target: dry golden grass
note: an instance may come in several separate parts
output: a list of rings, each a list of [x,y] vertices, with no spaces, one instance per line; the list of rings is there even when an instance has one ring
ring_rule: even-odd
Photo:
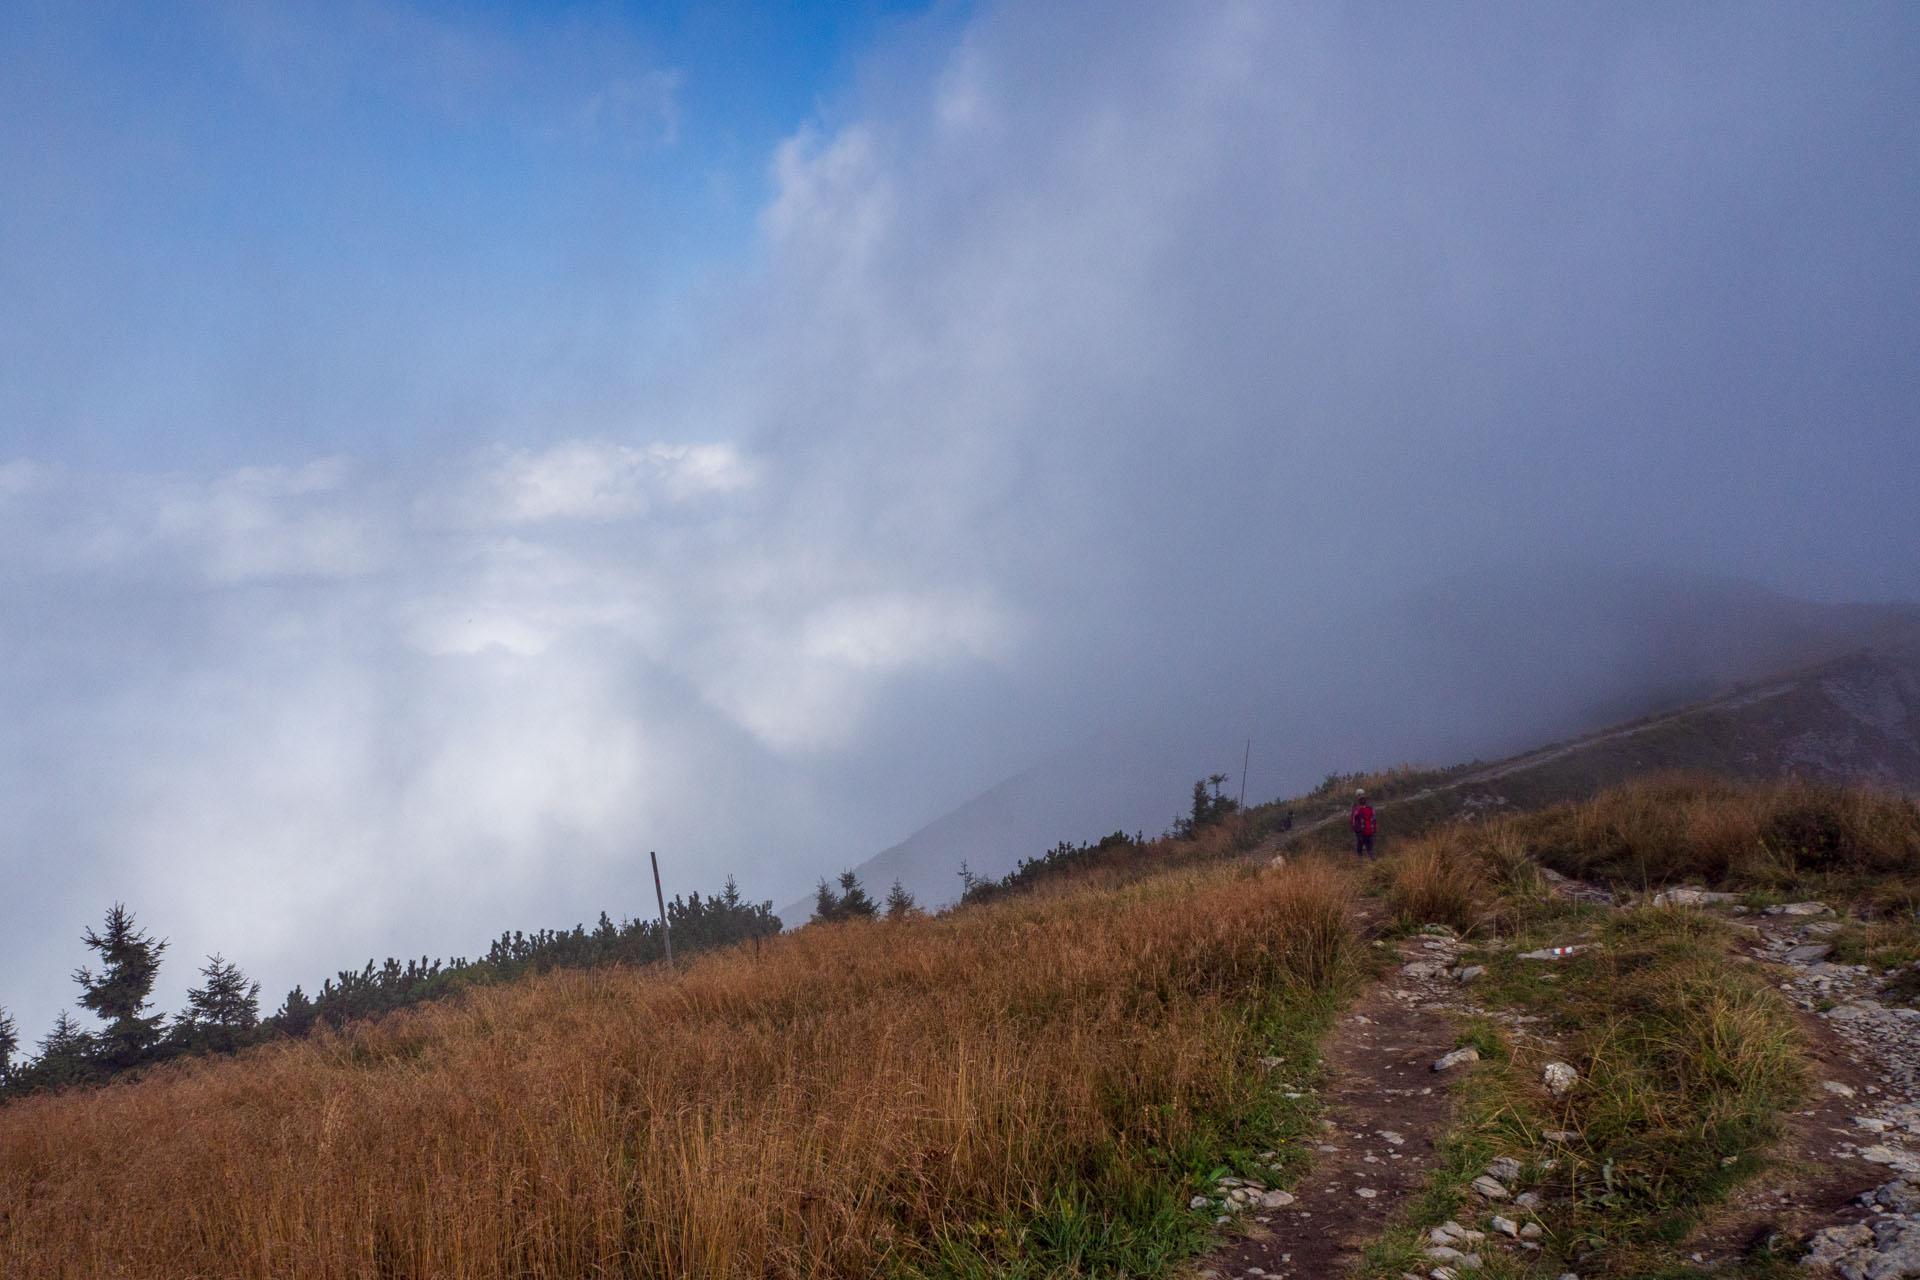
[[[1838,875],[1864,877],[1920,873],[1920,814],[1907,799],[1866,789],[1819,786],[1794,780],[1768,784],[1736,783],[1682,774],[1657,775],[1615,788],[1587,802],[1549,811],[1529,826],[1545,861],[1565,864],[1563,870],[1595,872],[1617,883],[1654,887],[1688,878],[1758,888],[1788,888],[1812,876]]]
[[[1492,915],[1505,919],[1520,902],[1539,893],[1538,865],[1607,883],[1617,889],[1655,889],[1679,883],[1700,883],[1763,894],[1839,893],[1877,914],[1910,915],[1920,898],[1911,886],[1920,882],[1920,811],[1910,799],[1867,789],[1818,786],[1801,782],[1745,783],[1681,774],[1659,774],[1625,784],[1585,801],[1557,805],[1541,811],[1452,824],[1403,843],[1387,865],[1389,903],[1410,923],[1437,921],[1461,928]]]
[[[0,1275],[28,1277],[717,1277],[892,1274],[926,1264],[941,1240],[1018,1212],[1073,1176],[1098,1189],[1099,1168],[1179,1146],[1201,1115],[1231,1113],[1253,1088],[1250,1003],[1338,981],[1351,955],[1345,878],[1311,863],[1277,872],[1196,871],[1121,890],[1049,895],[922,921],[811,928],[762,948],[707,957],[671,977],[658,971],[563,972],[225,1061],[199,1063],[97,1091],[33,1098],[0,1110]]]
[[[1484,906],[1485,877],[1478,860],[1469,854],[1453,832],[1445,831],[1409,843],[1387,861],[1387,905],[1398,921],[1411,927],[1438,922],[1463,931],[1471,927]]]

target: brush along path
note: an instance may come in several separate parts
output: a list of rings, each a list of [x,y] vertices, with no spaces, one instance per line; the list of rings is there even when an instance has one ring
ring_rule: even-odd
[[[1286,1204],[1254,1210],[1249,1235],[1222,1248],[1200,1263],[1199,1275],[1209,1280],[1243,1276],[1320,1277],[1340,1274],[1359,1260],[1361,1248],[1383,1229],[1422,1182],[1450,1110],[1446,1074],[1436,1074],[1432,1064],[1454,1047],[1454,1018],[1460,1007],[1458,982],[1449,974],[1460,946],[1450,937],[1422,936],[1393,942],[1398,963],[1385,979],[1366,989],[1324,1045],[1323,1123],[1312,1168]]]

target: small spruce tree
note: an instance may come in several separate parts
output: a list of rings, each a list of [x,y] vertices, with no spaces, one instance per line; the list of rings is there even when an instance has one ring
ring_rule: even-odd
[[[1179,838],[1190,839],[1206,827],[1219,822],[1239,810],[1238,802],[1232,797],[1221,795],[1221,787],[1228,780],[1225,774],[1216,774],[1194,782],[1189,816],[1175,819],[1173,833]]]
[[[845,918],[840,899],[826,879],[822,878],[818,883],[815,908],[810,922],[829,923]]]
[[[82,937],[86,945],[100,954],[102,969],[97,975],[83,966],[72,975],[82,988],[80,1003],[108,1023],[100,1042],[106,1065],[117,1068],[135,1065],[158,1042],[163,1014],[145,1015],[167,941],[154,939],[135,927],[135,916],[118,902],[106,914],[104,931],[97,933],[89,927]]]
[[[193,1039],[208,1048],[220,1052],[233,1052],[259,1024],[259,983],[251,983],[237,967],[216,953],[200,971],[206,985],[188,990],[188,1011],[182,1020],[190,1030]]]
[[[896,879],[893,883],[886,899],[886,918],[896,920],[903,919],[916,913],[918,909],[914,897],[905,890],[900,880]]]
[[[40,1086],[55,1087],[82,1082],[94,1076],[97,1045],[94,1037],[81,1028],[66,1010],[62,1010],[49,1034],[39,1042],[40,1055],[28,1079],[29,1087]]]
[[[284,1034],[294,1037],[306,1036],[319,1017],[315,1002],[305,994],[301,986],[297,984],[288,994],[279,1010],[273,1015],[272,1022]]]
[[[874,918],[878,913],[878,907],[861,886],[855,873],[850,870],[843,872],[839,878],[840,889],[839,902],[842,918]]]

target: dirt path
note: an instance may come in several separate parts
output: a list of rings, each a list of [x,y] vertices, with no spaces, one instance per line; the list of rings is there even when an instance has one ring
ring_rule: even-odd
[[[1838,1230],[1882,1237],[1857,1246],[1885,1261],[1898,1243],[1891,1228],[1920,1218],[1863,1202],[1862,1196],[1903,1177],[1920,1184],[1920,1013],[1883,998],[1889,975],[1827,962],[1824,940],[1838,922],[1812,912],[1734,918],[1750,938],[1745,950],[1796,1007],[1813,1061],[1813,1088],[1801,1111],[1788,1116],[1788,1134],[1771,1154],[1772,1167],[1736,1193],[1685,1246],[1704,1273],[1738,1264],[1769,1245],[1784,1246]],[[1415,937],[1392,941],[1397,964],[1344,1014],[1325,1047],[1324,1125],[1312,1171],[1295,1190],[1293,1203],[1252,1215],[1247,1236],[1224,1245],[1198,1264],[1202,1280],[1302,1280],[1343,1275],[1360,1261],[1364,1246],[1381,1235],[1420,1187],[1450,1118],[1449,1075],[1433,1072],[1434,1061],[1453,1047],[1457,1021],[1474,1007],[1448,972],[1461,947],[1450,938]],[[1554,877],[1562,895],[1605,897],[1603,890]],[[1920,1276],[1920,1260],[1913,1269],[1886,1269],[1886,1276]]]
[[[1420,1185],[1449,1119],[1448,1077],[1432,1071],[1434,1061],[1452,1048],[1458,987],[1444,972],[1459,949],[1451,939],[1415,937],[1394,942],[1400,964],[1347,1010],[1323,1050],[1327,1078],[1323,1087],[1324,1123],[1312,1171],[1295,1191],[1293,1204],[1257,1213],[1249,1222],[1250,1234],[1221,1248],[1199,1264],[1205,1280],[1236,1280],[1240,1277],[1314,1278],[1338,1275],[1359,1260],[1361,1247],[1382,1232]]]

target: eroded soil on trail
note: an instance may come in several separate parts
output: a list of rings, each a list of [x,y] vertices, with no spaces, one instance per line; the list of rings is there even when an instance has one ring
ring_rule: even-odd
[[[1324,1048],[1323,1123],[1311,1172],[1293,1192],[1293,1204],[1257,1212],[1247,1223],[1249,1234],[1222,1247],[1200,1263],[1200,1275],[1210,1280],[1262,1275],[1282,1279],[1336,1276],[1359,1261],[1361,1248],[1384,1230],[1423,1183],[1451,1114],[1446,1077],[1431,1070],[1434,1061],[1454,1047],[1456,986],[1443,970],[1460,948],[1452,939],[1413,937],[1388,944],[1397,951],[1397,964],[1344,1014]]]

